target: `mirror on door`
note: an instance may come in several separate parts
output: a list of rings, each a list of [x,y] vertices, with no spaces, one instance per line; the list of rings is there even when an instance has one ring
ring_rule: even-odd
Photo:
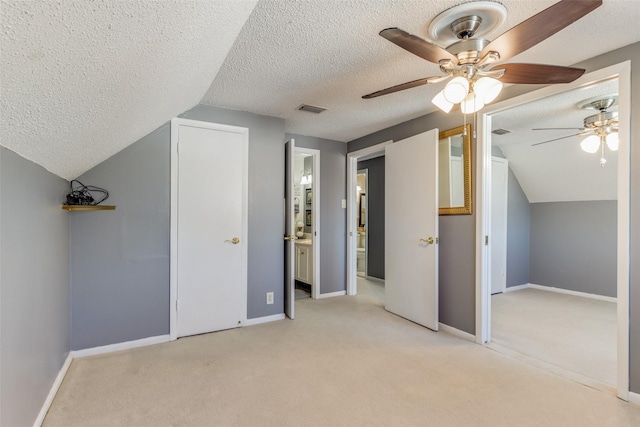
[[[313,174],[313,156],[308,154],[296,153],[294,157],[294,216],[296,236],[295,247],[295,287],[296,299],[311,297],[313,282],[313,220]]]
[[[357,242],[357,259],[356,263],[357,271],[357,275],[361,277],[366,277],[367,273],[366,263],[367,257],[366,253],[367,249],[367,199],[366,195],[367,191],[367,169],[358,170],[357,177],[357,186],[356,190],[357,194],[357,223],[358,227]]]
[[[471,149],[470,145],[471,133],[471,124],[458,127],[440,132],[439,137],[439,157],[438,161],[439,175],[438,195],[439,201],[439,215],[472,214],[471,181]]]

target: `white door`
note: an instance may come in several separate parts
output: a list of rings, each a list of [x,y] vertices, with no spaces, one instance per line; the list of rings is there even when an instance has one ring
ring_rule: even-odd
[[[232,328],[240,326],[246,315],[246,222],[247,148],[248,144],[247,129],[183,120],[177,127],[177,151],[178,155],[177,178],[177,336],[185,336]]]
[[[507,269],[506,265],[507,249],[507,211],[508,189],[508,161],[502,158],[492,157],[491,174],[491,226],[490,239],[491,277],[491,293],[494,294],[504,292],[506,288],[506,275]]]
[[[294,319],[295,315],[295,238],[294,194],[293,171],[295,142],[293,139],[285,143],[285,228],[284,232],[285,248],[285,281],[284,285],[285,291],[285,315],[291,319]]]
[[[385,147],[386,158],[385,163],[385,307],[388,311],[434,330],[438,330],[438,147],[438,129],[430,131],[405,139]]]

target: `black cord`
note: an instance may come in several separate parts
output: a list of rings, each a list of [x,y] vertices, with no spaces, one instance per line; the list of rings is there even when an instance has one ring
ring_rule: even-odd
[[[76,180],[72,180],[70,183],[71,192],[67,196],[67,205],[97,205],[108,199],[109,195],[108,190],[93,186],[87,186]],[[98,201],[93,193],[97,193]]]

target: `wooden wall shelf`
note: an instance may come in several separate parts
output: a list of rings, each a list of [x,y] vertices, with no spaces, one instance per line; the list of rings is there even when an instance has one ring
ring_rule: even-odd
[[[117,206],[103,205],[62,205],[62,209],[69,211],[87,211],[108,210],[115,210]]]

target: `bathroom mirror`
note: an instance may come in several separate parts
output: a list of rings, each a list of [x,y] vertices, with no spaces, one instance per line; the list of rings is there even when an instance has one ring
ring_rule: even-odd
[[[446,215],[472,214],[471,173],[471,124],[466,125],[443,131],[439,133],[439,157],[438,161],[439,173],[439,215]]]

